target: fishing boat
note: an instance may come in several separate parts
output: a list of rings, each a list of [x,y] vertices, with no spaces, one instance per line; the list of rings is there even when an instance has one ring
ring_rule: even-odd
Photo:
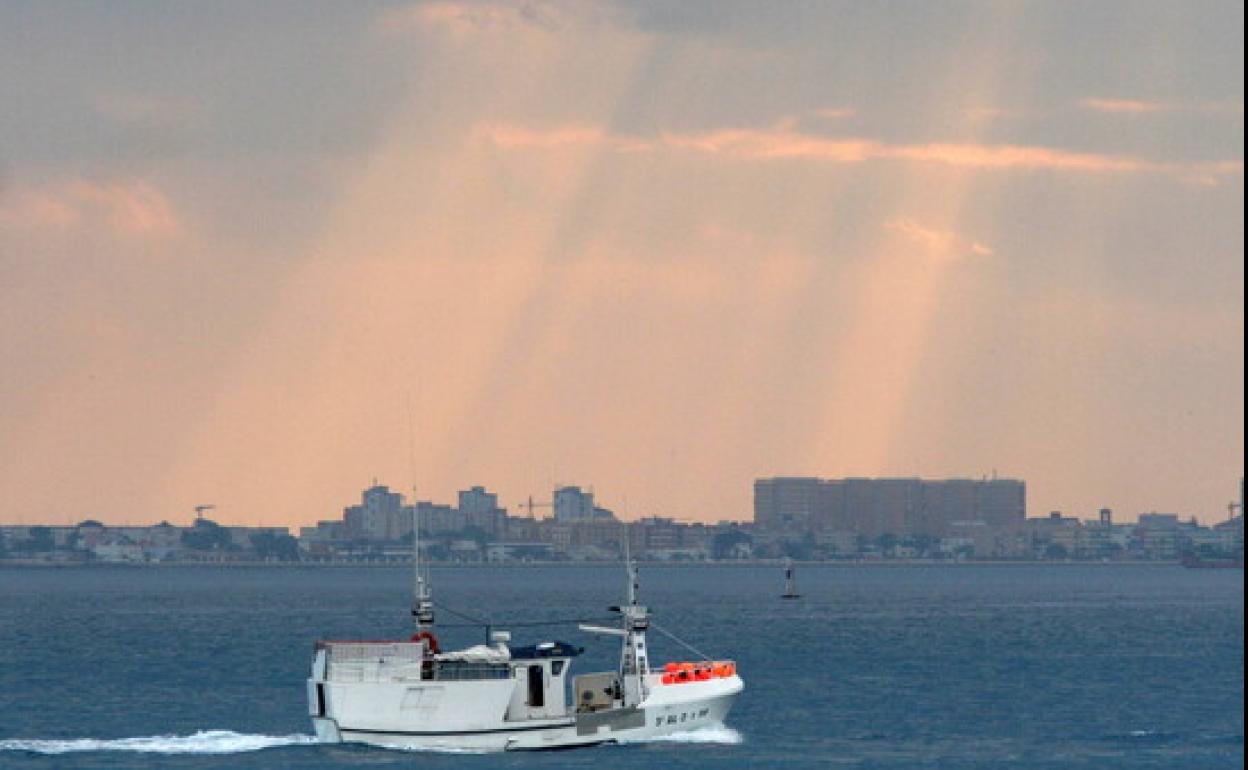
[[[619,617],[619,626],[578,625],[580,631],[620,639],[621,651],[617,670],[572,676],[569,700],[568,685],[572,661],[583,649],[560,640],[510,647],[511,637],[507,631],[489,632],[488,643],[444,652],[435,633],[435,608],[428,578],[419,565],[419,546],[415,544],[416,576],[412,614],[415,630],[409,639],[394,641],[317,641],[307,686],[309,709],[317,738],[323,743],[354,742],[409,749],[484,751],[555,749],[652,738],[721,724],[744,685],[733,661],[700,659],[652,667],[646,637],[651,624],[648,608],[638,602],[638,571],[626,552],[627,603],[610,609]]]
[[[785,590],[781,597],[784,599],[793,599],[800,598],[801,594],[797,590],[795,580],[793,564],[792,559],[786,559],[784,564]]]

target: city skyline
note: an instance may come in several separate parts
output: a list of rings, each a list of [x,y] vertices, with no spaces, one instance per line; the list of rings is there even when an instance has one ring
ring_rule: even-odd
[[[1013,477],[1027,480],[1028,514],[1167,511],[1218,523],[1243,473],[1243,4],[1232,2],[1032,3],[458,2],[146,4],[121,0],[104,4],[9,3],[0,12],[0,192],[0,523],[169,518],[208,502],[237,524],[311,524],[376,476],[442,501],[483,480],[510,505],[558,484],[590,484],[620,517],[748,518],[756,477]]]
[[[824,488],[842,487],[847,483],[865,484],[868,488],[882,482],[917,489],[954,486],[964,490],[1003,485],[1011,491],[1000,499],[1019,521],[1039,521],[1060,514],[1065,518],[1090,522],[1104,519],[1108,513],[1115,521],[1129,523],[1150,516],[1164,515],[1208,525],[1219,524],[1242,515],[1242,478],[1238,498],[1228,500],[1222,517],[1202,518],[1188,512],[1162,511],[1155,507],[1131,513],[1105,505],[1093,511],[1039,510],[1026,503],[1026,480],[993,476],[936,478],[910,477],[857,477],[834,479],[788,475],[753,479],[750,509],[741,515],[696,520],[671,510],[635,511],[628,515],[595,505],[595,486],[556,483],[546,494],[529,494],[509,503],[488,485],[474,483],[441,497],[392,486],[375,477],[357,489],[354,497],[331,503],[311,519],[285,523],[265,516],[239,516],[215,503],[201,503],[171,515],[152,518],[72,515],[62,520],[19,516],[15,521],[0,521],[0,525],[42,526],[72,526],[95,520],[107,526],[151,526],[162,522],[181,526],[205,518],[229,526],[287,527],[294,530],[363,509],[360,502],[349,502],[360,496],[366,508],[369,497],[376,493],[390,507],[401,506],[405,512],[417,507],[425,516],[436,516],[464,508],[466,498],[472,510],[484,507],[511,518],[574,522],[593,516],[572,513],[562,520],[559,514],[561,496],[566,497],[562,505],[580,506],[579,500],[587,500],[594,513],[622,523],[634,523],[657,517],[698,524],[759,524],[760,488],[787,482]],[[943,503],[916,500],[905,505],[913,512],[936,513],[939,505],[957,512],[951,518],[979,518],[970,512],[979,508],[972,504],[965,510],[947,506],[957,497]],[[877,513],[874,502],[858,506],[857,515],[868,519]],[[823,507],[826,503],[812,501],[802,504]],[[892,501],[899,505],[905,497]]]
[[[769,478],[754,481],[755,515],[751,521],[687,522],[655,515],[624,521],[596,503],[592,493],[577,487],[556,488],[549,503],[529,501],[518,516],[510,516],[495,494],[480,485],[459,492],[454,504],[412,499],[375,482],[340,513],[292,533],[288,527],[249,528],[198,517],[214,506],[197,506],[195,521],[183,526],[168,521],[119,527],[92,520],[61,526],[0,525],[0,559],[16,564],[165,563],[393,563],[412,559],[414,525],[419,522],[422,549],[434,560],[457,563],[524,561],[611,561],[623,556],[625,539],[634,555],[648,560],[682,562],[788,558],[819,561],[1044,562],[1179,562],[1189,566],[1242,566],[1243,516],[1209,527],[1171,513],[1142,513],[1131,523],[1102,508],[1092,520],[1055,513],[1027,519],[1025,482],[1017,479],[849,479]],[[536,519],[537,508],[551,508],[551,515]]]

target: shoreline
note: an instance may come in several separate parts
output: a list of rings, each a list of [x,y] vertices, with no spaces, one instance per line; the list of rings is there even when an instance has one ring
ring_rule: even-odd
[[[197,568],[232,569],[411,569],[411,562],[351,561],[163,561],[141,562],[57,561],[24,559],[0,559],[0,568],[39,569],[174,569]],[[912,559],[908,560],[827,560],[793,561],[794,566],[813,567],[891,568],[939,567],[946,568],[979,567],[1049,567],[1058,568],[1081,567],[1174,567],[1183,566],[1180,560],[1130,560],[1104,561],[1080,560],[1049,561],[1045,560],[969,560],[965,561]],[[619,560],[595,560],[589,561],[432,562],[428,566],[435,569],[456,568],[481,569],[532,568],[619,568]],[[751,559],[747,560],[699,561],[637,561],[638,566],[644,568],[677,568],[776,567],[784,564],[785,559]]]

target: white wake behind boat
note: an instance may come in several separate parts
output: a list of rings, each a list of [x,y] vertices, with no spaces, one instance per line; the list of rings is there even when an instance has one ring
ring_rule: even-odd
[[[523,647],[509,647],[510,633],[491,633],[489,644],[443,653],[434,634],[434,613],[428,582],[417,565],[416,597],[412,611],[417,632],[407,641],[318,641],[308,682],[309,709],[317,737],[321,742],[359,742],[400,748],[479,751],[553,749],[652,738],[718,725],[724,720],[743,684],[732,661],[669,663],[657,671],[651,667],[645,635],[650,624],[647,608],[638,603],[636,568],[626,558],[629,580],[627,605],[610,608],[621,616],[620,627],[580,626],[582,631],[621,639],[619,670],[579,675],[571,679],[571,702],[567,686],[572,659],[583,650],[561,641]]]

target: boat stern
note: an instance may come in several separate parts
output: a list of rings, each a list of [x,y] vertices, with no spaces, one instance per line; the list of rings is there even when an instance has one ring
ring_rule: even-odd
[[[326,687],[326,677],[328,649],[318,643],[313,659],[310,676],[306,681],[309,713],[318,742],[333,743],[341,742],[341,737],[336,723],[329,714]]]
[[[313,717],[312,721],[315,734],[318,742],[325,743],[342,743],[342,738],[336,722],[332,719],[324,717]]]

